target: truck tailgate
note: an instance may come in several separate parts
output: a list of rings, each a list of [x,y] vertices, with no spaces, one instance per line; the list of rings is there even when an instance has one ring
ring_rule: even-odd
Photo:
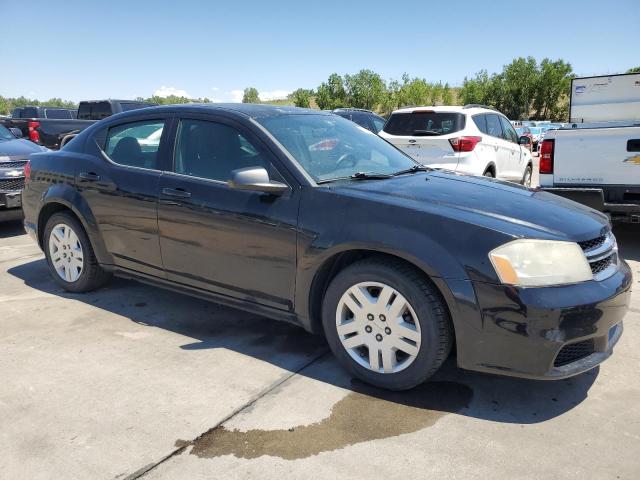
[[[640,152],[638,148],[640,141],[640,127],[636,126],[629,127],[557,130],[554,134],[555,139],[554,185],[561,185],[627,185],[640,184]]]

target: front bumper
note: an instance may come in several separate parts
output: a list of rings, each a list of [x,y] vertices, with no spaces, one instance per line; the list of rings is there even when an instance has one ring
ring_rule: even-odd
[[[23,215],[21,205],[21,190],[15,191],[0,191],[0,221],[7,221],[20,219]]]
[[[573,285],[539,288],[521,288],[478,282],[472,282],[482,317],[481,328],[473,339],[464,340],[464,351],[458,351],[458,362],[461,368],[534,379],[561,379],[582,373],[598,365],[611,355],[614,347],[623,332],[622,320],[628,309],[632,282],[631,270],[625,262],[621,261],[618,271],[611,277],[599,282],[591,281]]]

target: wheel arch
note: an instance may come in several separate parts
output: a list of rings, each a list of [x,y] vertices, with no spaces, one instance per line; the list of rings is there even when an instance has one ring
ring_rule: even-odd
[[[322,301],[327,288],[338,273],[352,264],[363,259],[376,258],[399,261],[415,269],[430,283],[435,287],[436,291],[440,294],[452,324],[452,330],[455,338],[455,325],[453,320],[457,310],[454,296],[443,279],[434,275],[419,260],[389,252],[363,248],[355,248],[338,252],[325,259],[321,265],[317,268],[309,289],[308,308],[308,324],[304,326],[313,333],[322,333]]]
[[[44,231],[48,220],[56,213],[63,211],[68,211],[81,223],[88,237],[97,259],[100,264],[113,264],[111,256],[108,252],[99,234],[98,226],[94,216],[89,206],[79,193],[69,185],[54,185],[45,193],[43,203],[38,213],[37,224],[37,237],[40,248],[44,248]]]
[[[493,174],[494,178],[497,178],[497,170],[496,165],[493,161],[488,163],[483,172],[483,176],[487,171],[491,171]]]

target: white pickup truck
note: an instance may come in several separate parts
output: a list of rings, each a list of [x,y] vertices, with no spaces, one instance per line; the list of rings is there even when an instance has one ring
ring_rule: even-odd
[[[605,77],[578,78],[573,80],[570,113],[571,122],[564,128],[547,132],[540,150],[540,185],[542,189],[574,200],[606,213],[615,221],[624,221],[640,223],[640,74],[627,74]]]

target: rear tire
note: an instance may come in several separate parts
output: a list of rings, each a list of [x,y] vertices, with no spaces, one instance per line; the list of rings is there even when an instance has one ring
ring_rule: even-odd
[[[528,165],[525,170],[521,184],[527,187],[531,187],[532,177],[532,166]]]
[[[491,170],[486,170],[483,175],[485,177],[491,178],[495,178],[495,176]]]
[[[69,292],[79,293],[93,290],[103,285],[110,279],[111,275],[98,264],[92,246],[82,225],[73,215],[67,212],[60,212],[51,216],[47,222],[44,234],[43,247],[51,275],[56,283]]]
[[[372,385],[391,390],[406,390],[424,382],[437,371],[449,354],[453,341],[453,333],[447,309],[440,294],[424,275],[414,267],[392,259],[367,259],[355,263],[338,273],[329,286],[323,300],[322,318],[324,331],[330,347],[342,366],[354,376]]]

